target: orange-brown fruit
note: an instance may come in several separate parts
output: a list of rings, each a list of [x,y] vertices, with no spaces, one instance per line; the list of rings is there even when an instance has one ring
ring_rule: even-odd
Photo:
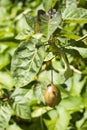
[[[59,103],[61,98],[60,93],[60,92],[53,84],[49,84],[46,89],[45,93],[44,97],[45,95],[45,100],[48,106],[53,107],[54,107]]]

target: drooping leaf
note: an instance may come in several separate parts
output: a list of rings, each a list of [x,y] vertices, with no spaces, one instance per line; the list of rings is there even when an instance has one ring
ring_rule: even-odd
[[[0,105],[0,130],[5,130],[5,129],[8,125],[11,115],[11,109],[9,105],[7,104],[3,104],[5,105]]]
[[[70,22],[81,23],[85,24],[83,23],[87,23],[87,10],[83,8],[66,8],[62,14],[62,17],[65,22]]]
[[[14,54],[12,61],[11,68],[12,74],[14,81],[16,87],[22,87],[26,85],[32,81],[33,80],[40,69],[42,65],[44,59],[45,53],[44,46],[41,42],[36,39],[31,39],[28,41],[22,42],[17,49]]]

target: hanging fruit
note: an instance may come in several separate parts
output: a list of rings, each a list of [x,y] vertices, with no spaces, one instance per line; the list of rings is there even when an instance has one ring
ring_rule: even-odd
[[[57,87],[52,84],[49,84],[46,89],[45,93],[44,97],[45,95],[45,102],[46,102],[48,106],[53,107],[54,107],[59,103],[61,98],[60,93],[60,91],[56,88]]]

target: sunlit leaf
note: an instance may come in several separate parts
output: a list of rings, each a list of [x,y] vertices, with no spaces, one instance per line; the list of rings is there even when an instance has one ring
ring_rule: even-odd
[[[10,73],[4,71],[0,71],[0,88],[4,88],[9,89],[9,90],[13,88],[13,81]]]
[[[12,62],[11,68],[12,74],[15,84],[16,87],[22,87],[26,85],[32,81],[33,80],[40,69],[44,59],[45,53],[44,47],[41,42],[35,39],[31,39],[28,41],[22,42],[19,46],[15,52],[13,57]]]
[[[62,17],[65,22],[69,22],[82,23],[87,23],[87,10],[83,8],[71,8],[73,9],[69,8],[66,8],[62,14]]]

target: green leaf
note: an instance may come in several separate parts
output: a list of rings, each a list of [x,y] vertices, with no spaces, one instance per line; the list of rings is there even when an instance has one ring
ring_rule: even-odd
[[[87,58],[87,48],[80,47],[76,47],[72,46],[74,47],[70,46],[65,48],[69,49],[66,51],[70,53],[69,51],[71,51],[71,54],[76,52],[77,54],[76,55],[80,56],[78,57],[82,56],[82,58]]]
[[[67,37],[65,38],[77,40],[81,37],[77,35],[76,35],[72,32],[71,34],[70,30],[69,32],[66,31],[62,33],[61,36],[63,37]],[[69,28],[67,29],[69,30]],[[70,26],[71,26],[71,25],[70,24]],[[58,37],[58,39],[59,39],[59,38]]]
[[[48,110],[50,108],[40,107],[38,109],[38,106],[36,110],[36,107],[34,110],[33,106],[34,107],[42,102],[44,103],[45,102],[44,99],[44,89],[42,85],[37,85],[36,87],[36,84],[34,88],[34,86],[31,86],[31,89],[18,88],[12,93],[11,97],[14,101],[13,106],[14,112],[15,110],[16,115],[24,119],[24,118],[27,119],[29,118],[30,120],[31,116],[30,107],[31,107],[33,108],[32,115],[33,119],[34,117],[38,117],[40,116]]]
[[[15,102],[13,104],[13,109],[16,115],[17,116],[24,119],[31,119],[31,113],[28,101],[26,99],[20,98],[21,99],[17,98],[19,99],[16,98]]]
[[[53,108],[47,107],[39,107],[35,109],[32,113],[32,118],[35,118],[40,116],[44,114],[48,111],[52,109]]]
[[[37,21],[36,17],[32,16],[33,15],[29,13],[31,12],[28,13],[24,15],[27,23],[31,29],[32,30],[36,29],[35,28],[35,24]]]
[[[79,110],[83,109],[83,107],[84,107],[82,98],[79,96],[70,96],[66,98],[65,98],[61,101],[59,105],[67,110],[68,110],[69,113],[74,113],[72,112],[81,111]]]
[[[73,70],[69,69],[64,70],[66,69],[61,69],[59,72],[55,71],[53,71],[53,79],[55,79],[54,82],[54,84],[63,84],[71,75],[72,77],[72,71]],[[48,84],[51,83],[51,70],[47,70],[49,71],[45,71],[39,74],[39,80]],[[62,80],[61,81],[61,79],[62,79]]]
[[[41,102],[45,103],[44,95],[45,89],[44,84],[38,84],[34,87],[36,88],[33,88],[33,95],[32,100],[34,96],[35,98],[35,99],[39,100]],[[31,103],[32,103],[32,102],[31,101]]]
[[[87,128],[87,110],[86,110],[83,115],[83,116],[80,120],[76,122],[76,125],[77,129],[82,130],[86,130]]]
[[[19,127],[16,123],[12,123],[14,124],[10,124],[6,129],[7,130],[23,130],[23,129]]]
[[[0,106],[0,130],[5,130],[5,129],[8,125],[9,121],[11,117],[11,109],[9,105],[7,104],[3,104],[5,105]]]
[[[43,118],[41,116],[40,118],[36,118],[34,122],[29,125],[28,129],[26,128],[25,130],[47,130],[45,124],[44,126]]]
[[[18,46],[17,42],[13,41],[3,41],[3,45],[2,42],[0,40],[0,54],[2,49],[2,53],[4,50],[3,51],[3,47],[4,49],[9,47],[14,48],[16,48]]]
[[[13,87],[13,81],[11,76],[9,72],[4,71],[0,71],[0,89],[3,88],[5,88],[11,90]]]
[[[1,54],[0,55],[0,70],[6,66],[10,63],[10,55],[7,53],[3,53]]]
[[[76,73],[74,73],[72,78],[70,79],[72,80],[70,92],[73,96],[80,96],[81,91],[83,88],[86,81],[86,79],[85,77],[82,81],[81,78],[82,78],[80,74]]]
[[[70,120],[70,116],[67,110],[62,107],[59,107],[56,113],[57,117],[53,118],[50,120],[44,119],[46,125],[48,129],[49,130],[66,130]]]
[[[43,1],[43,5],[46,11],[49,11],[50,10],[52,6],[52,1],[54,0],[46,0],[48,1],[44,0]]]
[[[33,34],[33,31],[27,29],[26,31],[26,29],[24,30],[18,34],[15,38],[15,39],[20,40],[25,40],[30,39]]]
[[[18,21],[16,25],[17,34],[18,33],[19,33],[23,31],[24,30],[30,30],[30,28],[24,16],[23,17],[23,13],[22,16]]]
[[[22,42],[19,46],[15,52],[12,60],[11,69],[12,74],[14,81],[15,86],[18,87],[22,87],[28,84],[33,80],[34,80],[34,79],[36,75],[39,71],[42,65],[44,59],[45,53],[44,45],[42,45],[42,43],[36,39],[31,39],[28,41]]]
[[[25,95],[26,95],[26,94],[28,90],[24,89],[16,89],[11,96],[11,97],[14,101],[12,106],[14,111],[16,115],[17,116],[24,119],[31,119],[31,112],[29,102]]]
[[[40,14],[39,17],[40,21],[39,22],[41,32],[42,32],[47,39],[49,39],[49,38],[53,33],[59,26],[61,24],[61,20],[62,21],[60,12],[53,13],[55,14],[51,17],[53,18],[50,18],[49,13],[48,15],[44,13],[46,12],[42,12],[45,14]]]
[[[85,24],[83,23],[87,23],[87,10],[83,8],[66,8],[62,14],[62,17],[65,22],[70,22],[81,23]]]

